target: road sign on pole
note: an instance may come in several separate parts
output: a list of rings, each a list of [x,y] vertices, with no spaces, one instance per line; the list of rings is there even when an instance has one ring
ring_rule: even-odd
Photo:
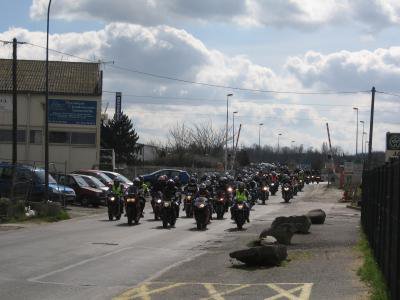
[[[386,156],[385,154],[386,161],[388,161],[393,157],[400,157],[400,133],[393,133],[387,132],[386,137]]]
[[[122,93],[120,92],[116,92],[116,96],[115,109],[115,119],[118,120],[119,120],[122,114],[122,108],[121,104],[122,98]]]

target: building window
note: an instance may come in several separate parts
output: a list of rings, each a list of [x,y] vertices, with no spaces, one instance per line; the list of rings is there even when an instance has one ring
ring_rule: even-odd
[[[49,141],[50,143],[54,143],[69,144],[70,142],[70,133],[68,132],[55,131],[51,131],[50,133],[49,131]]]
[[[30,130],[30,143],[33,144],[41,144],[42,142],[42,131],[40,130]]]
[[[71,144],[78,144],[91,145],[95,145],[96,143],[96,133],[88,133],[76,132],[72,132],[71,135]]]
[[[0,129],[0,142],[11,143],[12,141],[12,130],[10,129]],[[17,130],[17,142],[20,143],[25,143],[26,141],[26,131],[24,130]]]

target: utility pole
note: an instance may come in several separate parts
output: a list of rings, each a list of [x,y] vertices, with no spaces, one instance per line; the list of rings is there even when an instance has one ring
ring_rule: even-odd
[[[375,93],[376,91],[375,87],[372,87],[371,94],[371,102],[370,121],[370,129],[369,133],[368,150],[368,169],[372,168],[371,167],[372,153],[373,133],[373,129],[374,113]]]
[[[362,149],[361,148],[362,152],[362,158],[364,155],[364,137],[365,131],[364,126],[365,124],[363,123],[365,123],[362,119],[360,122],[362,125],[362,139],[361,143]]]
[[[358,127],[359,119],[358,121],[359,108],[357,107],[353,107],[353,110],[355,110],[357,115],[356,124],[356,153],[355,151],[356,155],[356,159],[357,159],[358,153],[358,131],[359,133]]]
[[[259,148],[261,151],[261,126],[265,125],[263,123],[259,123],[259,142],[258,140],[259,144]]]
[[[13,50],[12,73],[13,98],[12,122],[12,178],[11,195],[11,199],[14,199],[14,190],[16,178],[17,151],[17,107],[17,51],[17,40],[15,37],[12,42],[13,46]]]
[[[226,105],[226,126],[225,143],[225,161],[224,170],[227,171],[228,169],[228,131],[229,115],[229,110],[228,106],[229,102],[229,97],[233,96],[233,94],[231,93],[229,94],[227,94]]]
[[[47,14],[47,24],[46,47],[46,53],[45,76],[45,186],[44,193],[45,201],[49,200],[48,199],[49,177],[49,138],[48,117],[48,113],[49,91],[49,22],[50,14],[51,0],[49,0]]]

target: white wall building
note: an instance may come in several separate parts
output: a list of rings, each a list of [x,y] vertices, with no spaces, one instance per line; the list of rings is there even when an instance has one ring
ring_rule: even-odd
[[[102,75],[99,64],[92,63],[49,61],[49,151],[50,171],[54,170],[70,172],[77,169],[92,168],[99,165],[101,104],[102,88]],[[44,147],[45,61],[19,60],[17,64],[17,86],[18,94],[17,98],[18,112],[18,162],[40,166],[44,166]],[[11,161],[12,155],[12,60],[6,59],[0,59],[0,161]]]

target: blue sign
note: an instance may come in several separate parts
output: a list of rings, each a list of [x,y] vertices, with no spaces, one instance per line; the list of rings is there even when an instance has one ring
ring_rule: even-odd
[[[97,109],[97,101],[71,100],[53,99],[49,99],[49,123],[64,124],[94,125],[96,125]]]

